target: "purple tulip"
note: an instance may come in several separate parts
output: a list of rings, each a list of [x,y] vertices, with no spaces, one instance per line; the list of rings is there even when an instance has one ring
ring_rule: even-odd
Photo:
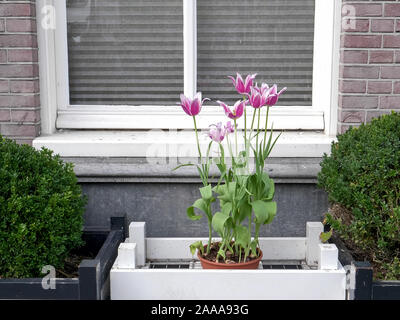
[[[195,116],[199,114],[201,110],[203,102],[210,99],[206,98],[202,100],[201,99],[201,92],[198,92],[194,98],[195,99],[191,99],[187,97],[183,94],[180,95],[181,102],[181,106],[187,115],[191,116]]]
[[[266,105],[268,95],[269,91],[264,87],[261,88],[261,89],[256,86],[257,87],[251,87],[250,94],[248,94],[250,105],[255,108],[260,108]]]
[[[228,106],[223,102],[221,101],[217,101],[224,109],[226,116],[227,116],[231,119],[235,120],[239,118],[243,115],[244,109],[246,106],[246,102],[248,101],[239,100],[234,104],[233,109],[234,110],[230,110]]]
[[[257,74],[249,75],[248,75],[244,82],[242,77],[238,72],[236,78],[236,80],[234,77],[230,76],[229,77],[232,81],[235,88],[239,94],[246,94],[250,92],[250,88],[251,88],[253,84],[253,80],[255,79],[256,75]]]
[[[214,124],[210,126],[209,135],[210,138],[214,141],[218,143],[220,143],[224,140],[225,136],[225,130],[222,126],[222,123],[220,122],[215,125]]]
[[[230,120],[229,123],[228,121],[224,127],[226,135],[234,132],[235,130],[234,126],[232,124]]]
[[[266,105],[270,106],[274,106],[278,101],[280,95],[284,92],[285,92],[287,88],[286,87],[284,88],[278,93],[277,89],[277,85],[275,83],[275,85],[271,87],[269,91],[268,96],[266,103]]]

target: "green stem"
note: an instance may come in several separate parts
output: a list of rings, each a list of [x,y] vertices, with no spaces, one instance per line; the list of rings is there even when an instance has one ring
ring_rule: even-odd
[[[235,149],[236,159],[238,156],[238,146],[237,131],[237,124],[236,119],[234,119],[235,133]]]
[[[195,131],[197,144],[199,156],[200,156],[200,164],[202,161],[202,156],[200,146],[198,135],[198,131],[196,121],[195,116],[193,116]]]
[[[265,127],[264,131],[265,129],[264,135],[263,150],[265,149],[266,140],[267,128],[268,122],[269,112],[270,106],[267,106],[267,111],[266,118]]]
[[[209,231],[209,237],[207,249],[207,253],[205,254],[209,255],[211,247],[212,235],[212,225],[210,220],[208,221]]]
[[[256,144],[257,152],[258,150],[258,143],[259,139],[260,123],[260,108],[258,108],[258,118],[257,131]]]

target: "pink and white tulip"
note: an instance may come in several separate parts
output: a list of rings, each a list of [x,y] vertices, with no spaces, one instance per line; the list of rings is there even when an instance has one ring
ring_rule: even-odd
[[[256,74],[251,75],[247,75],[247,76],[244,82],[242,76],[238,73],[237,72],[236,79],[234,77],[230,76],[229,77],[232,81],[235,88],[239,94],[246,94],[250,92],[250,88],[251,88],[253,84],[253,80],[255,79],[256,75]]]
[[[266,103],[266,105],[271,106],[273,106],[278,102],[279,98],[280,95],[288,89],[286,87],[282,89],[282,90],[278,92],[277,90],[277,86],[275,83],[275,85],[271,87],[269,91],[268,96]]]
[[[225,128],[222,127],[222,123],[220,122],[215,125],[214,124],[210,126],[209,135],[210,138],[214,141],[218,143],[220,143],[224,140],[225,136],[226,133]]]
[[[251,87],[250,94],[248,94],[250,105],[254,108],[260,108],[266,105],[269,90],[264,87],[261,88],[261,89],[256,86],[257,87]]]
[[[181,102],[180,104],[182,108],[185,112],[187,114],[190,116],[195,116],[199,114],[201,110],[203,102],[210,99],[205,98],[202,101],[201,96],[201,92],[198,92],[194,98],[195,99],[191,99],[187,97],[183,94],[180,95]]]
[[[217,101],[224,109],[226,116],[227,116],[231,119],[235,120],[239,118],[243,115],[244,109],[246,106],[246,102],[248,101],[238,100],[234,105],[232,111],[224,102],[220,101]]]
[[[234,126],[232,124],[230,120],[229,123],[228,121],[224,127],[225,131],[225,135],[227,135],[234,132],[235,130]]]

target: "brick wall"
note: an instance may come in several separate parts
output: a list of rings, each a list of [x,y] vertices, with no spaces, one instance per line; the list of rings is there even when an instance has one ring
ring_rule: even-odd
[[[394,110],[400,111],[400,2],[395,0],[389,1],[374,0],[354,1],[343,0],[343,12],[345,21],[342,25],[340,73],[339,86],[339,123],[338,128],[339,132],[344,132],[350,125],[356,126],[363,122],[368,122],[372,118]],[[351,25],[350,18],[355,11],[355,25]]]
[[[26,143],[30,144],[33,138],[39,135],[40,131],[40,112],[39,91],[38,68],[38,54],[36,32],[35,1],[0,1],[0,134],[13,139],[20,143]]]

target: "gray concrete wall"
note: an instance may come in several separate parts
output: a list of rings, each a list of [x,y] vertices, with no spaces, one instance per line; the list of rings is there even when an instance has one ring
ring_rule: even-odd
[[[85,225],[89,227],[108,226],[110,217],[122,214],[126,214],[128,221],[146,221],[148,235],[154,237],[204,237],[208,235],[207,218],[194,222],[188,219],[186,215],[186,210],[199,196],[198,188],[201,187],[196,169],[190,166],[178,171],[171,171],[176,164],[155,164],[147,159],[130,158],[64,158],[64,160],[74,163],[77,176],[84,192],[88,197],[88,203],[85,215]],[[276,218],[270,225],[264,226],[261,231],[261,236],[305,236],[305,226],[307,221],[321,221],[323,214],[327,211],[328,203],[326,193],[316,187],[316,179],[319,168],[320,158],[270,158],[266,167],[270,176],[276,183],[275,199],[278,205],[278,210]],[[217,182],[218,172],[214,170],[210,175],[217,177],[212,181]],[[193,161],[193,159],[187,159],[183,162]]]
[[[88,203],[85,218],[86,226],[109,226],[109,216],[114,216],[125,212],[129,221],[145,221],[147,225],[147,232],[150,237],[184,237],[189,236],[206,237],[208,233],[207,218],[194,222],[188,219],[186,215],[186,208],[192,204],[199,196],[198,188],[202,185],[183,183],[82,183],[84,193],[88,195]],[[275,199],[278,205],[278,211],[275,220],[269,225],[263,226],[261,236],[305,236],[305,225],[307,221],[321,221],[322,214],[326,212],[328,206],[326,194],[321,190],[317,189],[315,184],[282,184],[277,184]]]

